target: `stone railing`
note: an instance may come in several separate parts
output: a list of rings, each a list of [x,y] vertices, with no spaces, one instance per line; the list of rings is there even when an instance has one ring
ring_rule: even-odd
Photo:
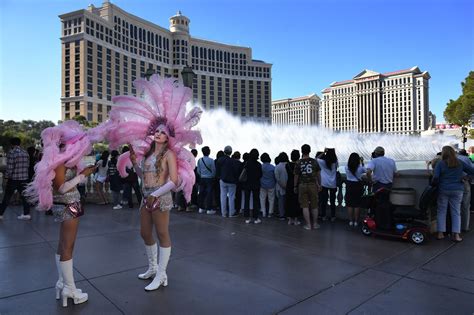
[[[401,170],[395,178],[393,188],[413,188],[416,192],[414,207],[418,208],[419,203],[419,199],[424,190],[428,186],[429,180],[429,173],[425,170]],[[338,188],[336,199],[336,217],[343,219],[348,219],[347,211],[345,207],[345,175],[342,173],[343,183],[342,187]],[[86,186],[87,200],[89,202],[98,202],[99,199],[94,187],[93,174],[87,178]],[[428,217],[426,222],[430,227],[433,232],[436,225],[436,208],[431,208],[428,212]],[[111,193],[107,182],[104,186],[105,193]],[[361,219],[366,214],[366,210],[361,209]],[[3,173],[0,171],[0,183],[3,183]],[[3,195],[2,185],[0,185],[0,195]],[[136,201],[135,196],[133,198],[135,203]],[[366,191],[369,187],[365,187]],[[109,196],[109,200],[111,200],[111,196]],[[132,192],[134,194],[133,189]]]

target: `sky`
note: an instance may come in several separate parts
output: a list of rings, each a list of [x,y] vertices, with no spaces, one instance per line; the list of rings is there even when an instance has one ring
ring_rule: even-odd
[[[126,11],[165,28],[169,27],[169,18],[179,10],[191,20],[190,36],[252,48],[252,57],[272,64],[272,100],[315,94],[321,95],[321,91],[333,82],[350,79],[365,69],[383,73],[417,66],[430,74],[430,109],[437,117],[438,122],[444,121],[443,112],[447,102],[461,95],[461,83],[474,68],[474,1],[470,0],[298,0],[112,0],[111,2]],[[0,0],[0,119],[22,120],[26,119],[59,121],[60,117],[61,70],[60,21],[57,15],[85,8],[91,3],[100,7],[103,0]]]

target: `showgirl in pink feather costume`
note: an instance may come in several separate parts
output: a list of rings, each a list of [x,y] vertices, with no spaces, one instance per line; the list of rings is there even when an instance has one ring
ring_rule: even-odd
[[[117,166],[122,176],[127,176],[125,168],[133,166],[135,170],[142,180],[143,199],[140,212],[141,228],[141,235],[144,241],[149,264],[147,272],[137,275],[141,279],[149,279],[154,277],[153,281],[144,289],[148,291],[155,290],[162,286],[167,286],[168,281],[166,271],[171,251],[171,242],[168,229],[169,219],[169,211],[173,205],[171,191],[183,190],[185,199],[189,201],[195,180],[194,171],[195,163],[194,156],[184,146],[188,145],[193,147],[198,143],[202,143],[200,132],[192,129],[199,121],[202,111],[196,107],[186,114],[186,105],[192,96],[192,91],[173,78],[163,79],[156,75],[152,75],[149,81],[140,78],[134,82],[139,97],[131,96],[120,96],[113,98],[115,105],[109,115],[109,120],[106,124],[109,131],[107,137],[112,149],[124,144],[130,144],[130,152],[123,153],[119,158]],[[159,242],[159,264],[157,260],[158,249],[153,234],[153,225],[155,226]]]
[[[82,158],[91,152],[93,142],[101,141],[105,132],[104,125],[85,131],[80,124],[75,121],[67,121],[57,126],[46,128],[41,134],[43,145],[43,155],[41,161],[35,165],[35,176],[25,192],[30,202],[36,203],[39,210],[45,210],[52,209],[57,221],[61,222],[60,235],[56,256],[56,262],[59,278],[56,284],[56,299],[62,298],[63,306],[67,306],[67,298],[72,298],[75,304],[86,302],[88,298],[87,294],[76,288],[73,276],[73,264],[72,255],[80,217],[84,214],[77,185],[85,181],[88,176],[94,172],[96,166],[88,167],[82,165]]]

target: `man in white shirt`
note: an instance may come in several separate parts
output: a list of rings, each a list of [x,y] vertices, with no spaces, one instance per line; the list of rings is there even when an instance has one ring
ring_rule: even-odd
[[[373,187],[374,192],[381,188],[392,189],[393,179],[397,171],[395,162],[393,159],[385,157],[385,151],[383,147],[379,146],[374,149],[374,158],[368,162],[367,167],[367,176],[374,182]]]

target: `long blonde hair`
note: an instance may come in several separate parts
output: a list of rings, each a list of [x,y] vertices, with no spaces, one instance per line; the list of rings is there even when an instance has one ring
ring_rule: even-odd
[[[459,166],[459,161],[454,150],[451,146],[445,146],[442,148],[442,152],[441,156],[443,161],[445,161],[445,162],[449,168],[454,168]]]

